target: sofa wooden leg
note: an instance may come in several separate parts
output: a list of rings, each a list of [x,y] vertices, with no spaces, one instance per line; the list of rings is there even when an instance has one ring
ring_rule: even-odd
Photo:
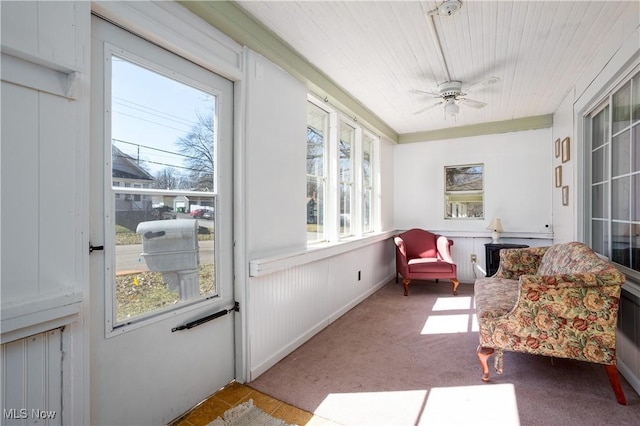
[[[457,278],[453,278],[452,281],[453,295],[457,295],[457,291],[459,284],[459,280]]]
[[[482,375],[481,377],[482,381],[487,382],[489,381],[489,375],[490,377],[488,362],[489,357],[495,352],[493,348],[482,347],[480,344],[477,349],[477,354],[482,370]]]
[[[411,280],[409,279],[404,278],[402,284],[403,284],[404,292],[404,296],[408,296],[408,287]]]
[[[617,400],[619,404],[624,405],[628,405],[620,382],[619,376],[616,365],[605,365],[608,377],[614,392]]]

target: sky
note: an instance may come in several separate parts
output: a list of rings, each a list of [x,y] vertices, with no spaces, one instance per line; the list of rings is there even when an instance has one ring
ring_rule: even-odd
[[[216,100],[214,96],[117,57],[113,57],[112,64],[112,138],[116,147],[134,158],[140,158],[141,164],[154,175],[167,166],[183,166],[184,159],[175,143],[178,139],[187,135],[198,122],[197,114],[212,115]],[[176,170],[187,171],[183,167]]]

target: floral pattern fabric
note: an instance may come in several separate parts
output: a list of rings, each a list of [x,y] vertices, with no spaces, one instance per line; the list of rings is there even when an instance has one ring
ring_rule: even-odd
[[[495,277],[477,279],[474,288],[481,346],[497,349],[495,362],[497,368],[502,369],[502,350],[514,351],[607,364],[616,364],[616,329],[621,287],[626,278],[612,264],[600,258],[586,245],[574,242],[546,248],[535,248],[502,250],[500,268]]]

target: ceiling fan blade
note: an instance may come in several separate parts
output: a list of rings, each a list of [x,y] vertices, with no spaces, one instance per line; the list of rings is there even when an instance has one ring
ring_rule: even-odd
[[[419,114],[436,107],[443,104],[444,102],[445,101],[440,101],[426,107],[413,113],[415,115]]]
[[[430,92],[419,90],[411,90],[410,93],[419,94],[424,94],[432,96],[438,97],[440,96],[438,93]]]
[[[499,77],[490,77],[490,78],[483,80],[483,81],[472,84],[469,86],[464,88],[463,90],[466,94],[471,92],[480,90],[485,88],[485,87],[499,83],[501,81]]]
[[[483,102],[471,99],[466,98],[462,98],[458,100],[460,103],[473,108],[479,109],[484,107],[488,104]]]

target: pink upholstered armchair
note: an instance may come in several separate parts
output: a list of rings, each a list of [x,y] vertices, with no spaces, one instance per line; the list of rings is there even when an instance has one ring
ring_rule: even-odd
[[[394,238],[396,246],[396,282],[398,282],[398,273],[403,277],[404,296],[408,296],[408,286],[412,279],[425,280],[450,279],[453,287],[453,294],[456,295],[459,282],[457,278],[457,267],[451,256],[450,249],[454,242],[443,236],[420,229],[415,228],[400,234]]]

